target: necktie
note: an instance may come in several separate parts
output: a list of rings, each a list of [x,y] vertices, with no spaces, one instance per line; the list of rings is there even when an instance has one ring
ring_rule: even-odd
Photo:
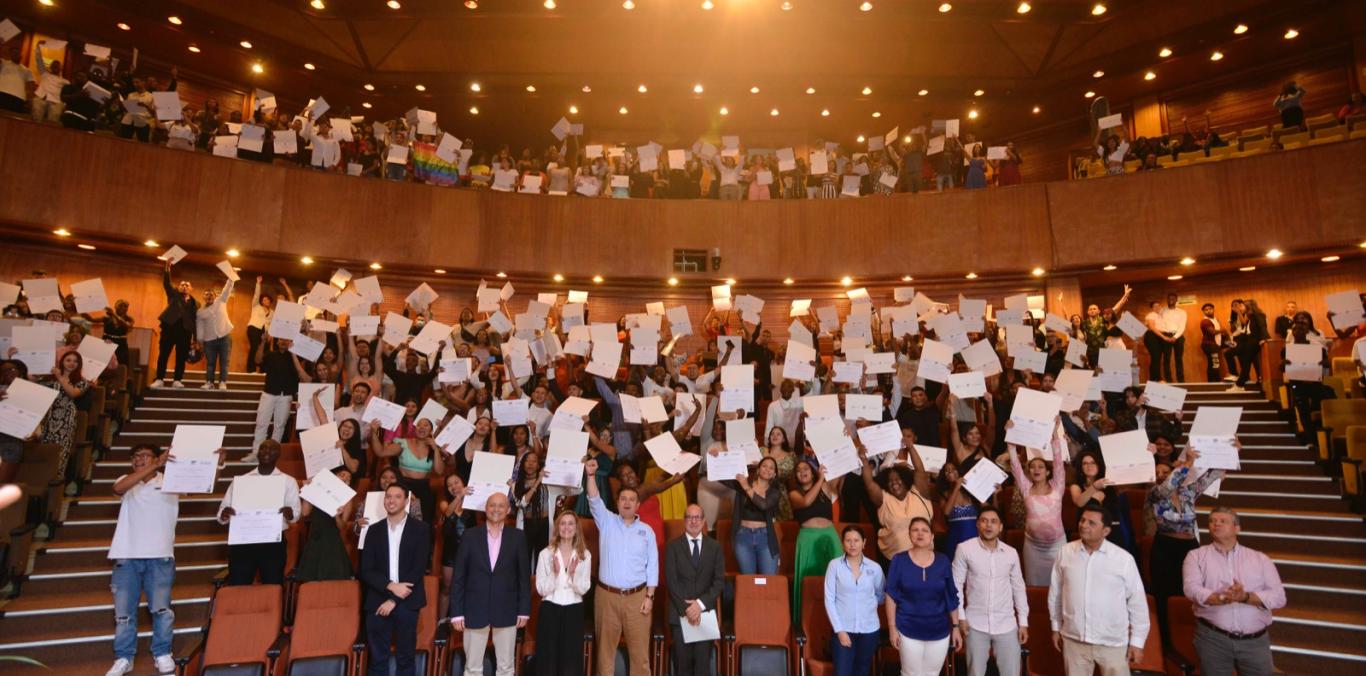
[[[692,547],[692,552],[691,556],[694,567],[697,567],[700,563],[700,555],[699,540],[695,539],[690,539]]]

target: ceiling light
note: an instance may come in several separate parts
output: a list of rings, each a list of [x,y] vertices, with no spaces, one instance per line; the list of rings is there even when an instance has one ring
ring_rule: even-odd
[[[552,276],[553,281],[558,282],[563,282],[564,278],[562,274],[557,273]]]
[[[584,85],[581,89],[581,91],[585,93],[589,93],[592,91],[590,86],[588,85]]]
[[[670,286],[678,286],[679,280],[675,277],[671,277],[667,279],[667,284]]]
[[[909,134],[903,138],[903,142],[908,144],[911,142],[912,138]]]
[[[174,25],[182,25],[183,21],[177,16],[172,15],[167,17],[168,22]]]
[[[1336,262],[1340,260],[1340,256],[1336,255],[1330,255],[1320,258],[1321,262],[1329,263]]]
[[[913,277],[909,275],[904,275],[901,279],[901,281],[906,282],[908,282],[913,281]]]
[[[1104,76],[1105,72],[1102,70],[1097,69],[1099,70],[1094,71],[1092,75],[1094,79],[1095,78],[1100,78]]]
[[[790,11],[793,7],[793,3],[789,1],[785,1],[780,4],[780,9],[784,11]]]
[[[1157,76],[1154,71],[1147,71],[1144,76],[1145,81],[1149,81],[1154,80]]]
[[[1265,254],[1268,259],[1274,260],[1278,259],[1283,256],[1283,252],[1276,248],[1272,248]]]
[[[929,90],[927,89],[920,89],[918,93],[919,96],[925,96],[929,94]]]
[[[382,265],[378,262],[372,262],[368,267],[372,270],[378,270],[382,269]]]
[[[1240,35],[1246,33],[1249,29],[1247,25],[1239,23],[1241,24],[1236,25],[1233,31],[1234,35]]]
[[[1173,52],[1169,47],[1164,47],[1160,48],[1159,55],[1160,58],[1166,58],[1171,56]]]
[[[1224,58],[1223,52],[1216,50],[1211,54],[1210,59],[1212,61],[1218,61]]]
[[[860,134],[856,139],[858,143],[862,143],[866,141],[866,139],[864,135]]]
[[[158,242],[152,239],[144,240],[144,246],[150,248],[156,248],[160,246]]]
[[[604,280],[602,276],[600,275],[595,275],[592,279],[593,283],[601,284]]]
[[[1032,8],[1029,2],[1020,2],[1017,6],[1016,10],[1018,14],[1027,14]]]
[[[977,119],[979,115],[978,110],[973,109],[968,112],[968,119]]]
[[[704,10],[710,10],[714,8],[714,4],[709,0],[704,0],[701,4],[701,8]]]
[[[1256,266],[1245,266],[1239,268],[1239,272],[1248,272],[1256,270]]]
[[[496,277],[501,278],[506,278],[507,274],[502,271],[500,271],[495,274]]]
[[[1088,90],[1088,91],[1084,93],[1084,98],[1092,98],[1096,95],[1094,91],[1092,91]]]
[[[785,285],[792,285],[796,282],[793,278],[787,277],[789,278],[786,278],[781,282]]]
[[[865,97],[872,94],[872,90],[870,87],[866,86],[862,89],[862,93]]]
[[[115,25],[121,30],[127,31],[131,30],[131,27],[128,23],[120,22]]]
[[[619,114],[624,115],[628,114],[629,111],[628,111],[627,107],[623,106],[619,108]]]
[[[240,251],[234,248],[228,250],[224,253],[230,258],[235,258],[240,255]]]
[[[728,115],[728,108],[724,106],[722,106],[719,110],[719,114],[725,116],[723,115]]]
[[[983,96],[986,92],[984,90],[979,88],[974,91],[974,96],[977,97]]]
[[[92,251],[97,249],[95,246],[88,244],[82,243],[77,245],[79,249]],[[48,0],[49,3],[52,0]]]
[[[401,3],[397,0],[388,0],[386,4],[390,9],[397,10],[401,8]]]
[[[1117,269],[1117,266],[1113,264],[1110,264],[1103,267],[1104,272],[1105,271],[1113,271]]]
[[[252,49],[253,47],[252,42],[245,40],[243,40],[238,43],[244,48],[247,49]]]
[[[438,268],[433,271],[436,274],[445,274],[448,272],[444,269]]]
[[[867,12],[872,10],[873,6],[871,2],[864,1],[859,7],[861,11]]]
[[[1193,265],[1196,261],[1191,257],[1184,257],[1178,262],[1184,266],[1189,266]]]
[[[305,265],[310,265],[315,261],[309,256],[305,255],[300,258],[300,262]]]
[[[631,10],[635,8],[635,3],[631,0],[625,0],[622,5],[625,10]]]
[[[974,272],[970,272],[965,275],[965,278],[970,280],[979,278],[978,277],[978,275]]]
[[[568,109],[569,114],[578,114],[579,110],[576,105],[571,104]]]
[[[646,93],[648,90],[645,84],[640,84],[636,90],[640,93]]]
[[[1034,114],[1038,114],[1042,111],[1041,110],[1040,106],[1036,105],[1032,107],[1032,113]]]
[[[1361,248],[1366,249],[1366,241],[1363,241],[1358,245],[1360,249]]]
[[[469,89],[473,92],[481,92],[481,85],[477,82],[473,82],[469,85]]]
[[[372,104],[369,102],[364,102],[361,104],[363,108],[368,109],[372,108]]]
[[[535,86],[533,85],[527,85],[526,87],[526,91],[530,93],[535,93],[537,90]]]
[[[311,71],[316,70],[316,68],[315,64],[308,62],[307,62],[303,64],[305,69]]]
[[[881,117],[881,113],[879,111],[875,111],[871,114],[873,118],[879,118]]]
[[[71,235],[70,231],[64,228],[59,228],[55,230],[54,229],[53,233],[59,236],[63,237],[67,237]]]
[[[805,90],[807,95],[811,95],[816,93],[816,91],[814,87],[809,87]]]
[[[325,9],[325,4],[323,0],[311,0],[310,4],[314,9],[321,10]]]
[[[1096,3],[1091,10],[1091,14],[1095,16],[1099,16],[1105,14],[1107,10],[1106,6],[1102,3]]]
[[[54,0],[39,0],[39,4],[43,5],[44,6],[53,6],[54,2]]]
[[[1299,34],[1297,29],[1291,28],[1285,32],[1283,37],[1288,40],[1297,38]]]
[[[777,116],[779,115],[779,111],[777,108],[773,108],[770,112],[771,117],[772,116]]]
[[[1170,281],[1175,281],[1179,280],[1183,278],[1183,276],[1178,274],[1179,275],[1171,275],[1166,278]]]
[[[704,89],[702,85],[699,83],[694,85],[692,89],[694,93],[699,94],[703,93]]]
[[[415,90],[419,92],[423,92],[427,90],[426,89],[425,85],[419,83],[415,85]]]
[[[264,72],[264,69],[261,63],[257,62],[252,65],[251,68],[252,72],[256,74],[260,74]]]
[[[200,53],[201,49],[197,46],[192,44],[187,47],[189,52],[196,53]]]
[[[848,276],[843,276],[840,281],[841,285],[846,286],[850,286],[852,283],[852,278]]]
[[[1039,267],[1034,267],[1031,272],[1032,276],[1039,277],[1043,276],[1046,272],[1043,268]]]
[[[733,278],[727,278],[724,282],[725,284],[729,286],[733,286],[737,285],[738,282]]]
[[[938,10],[941,13],[946,13],[952,10],[952,4],[948,2],[944,2],[939,5]]]
[[[543,5],[546,9],[551,10],[555,9],[557,5],[556,4],[555,0],[544,0]]]
[[[469,113],[473,115],[477,115],[479,114],[479,110],[477,106],[471,106],[469,109]]]
[[[363,85],[363,87],[366,91],[373,91],[375,90],[375,86],[371,83],[367,83]]]
[[[822,117],[827,117],[830,115],[830,111],[827,109],[822,109],[821,113],[820,113]]]
[[[753,94],[757,94],[760,92],[760,88],[757,86],[752,86],[750,89],[750,93]]]

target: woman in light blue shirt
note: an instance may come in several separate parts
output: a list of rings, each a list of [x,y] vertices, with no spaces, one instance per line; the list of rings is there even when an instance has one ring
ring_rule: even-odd
[[[884,598],[885,581],[880,567],[864,558],[865,535],[858,526],[845,526],[842,532],[843,556],[830,561],[827,567],[824,586],[824,603],[833,631],[831,654],[836,676],[862,676],[869,673],[879,640],[879,626],[878,609]]]

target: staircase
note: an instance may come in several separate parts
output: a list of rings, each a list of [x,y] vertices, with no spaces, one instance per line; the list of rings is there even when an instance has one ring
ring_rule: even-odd
[[[255,411],[263,381],[262,374],[231,373],[228,391],[197,389],[203,380],[187,377],[185,389],[149,389],[114,440],[111,450],[95,466],[93,478],[80,496],[67,502],[63,523],[36,552],[19,597],[0,606],[0,656],[25,656],[46,664],[52,671],[4,666],[6,673],[103,674],[113,661],[112,644],[114,626],[108,550],[119,510],[119,500],[111,491],[115,479],[129,470],[130,445],[146,441],[166,447],[177,424],[226,424],[225,444],[230,459],[214,494],[182,497],[175,543],[176,575],[172,596],[177,651],[188,644],[206,618],[215,575],[226,567],[227,533],[213,518],[229,480],[254,466],[237,461],[248,453],[254,427]],[[151,620],[143,605],[140,615],[136,674],[155,674],[149,651]]]
[[[1223,480],[1218,500],[1202,497],[1197,506],[1202,541],[1208,542],[1207,519],[1210,509],[1219,504],[1237,509],[1241,522],[1240,543],[1271,556],[1287,590],[1287,607],[1277,612],[1270,632],[1275,665],[1287,674],[1323,676],[1366,673],[1366,522],[1341,498],[1338,483],[1316,464],[1314,450],[1296,440],[1293,423],[1257,393],[1229,393],[1227,383],[1195,383],[1181,385],[1188,390],[1183,420],[1186,433],[1201,405],[1240,406],[1244,409],[1238,435],[1243,445],[1241,471],[1232,473]]]

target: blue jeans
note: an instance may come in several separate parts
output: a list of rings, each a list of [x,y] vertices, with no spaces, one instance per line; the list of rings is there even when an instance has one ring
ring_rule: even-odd
[[[226,383],[228,379],[228,363],[231,351],[232,340],[230,335],[207,341],[202,343],[206,364],[206,380],[210,383],[219,382]],[[216,381],[214,376],[216,368],[219,372],[219,377]]]
[[[389,180],[401,181],[406,180],[406,164],[390,163],[386,162],[385,166],[384,177]]]
[[[174,558],[154,559],[120,559],[115,561],[111,579],[111,588],[114,598],[116,628],[114,646],[116,658],[134,659],[137,649],[138,605],[145,591],[148,601],[148,608],[153,620],[153,634],[151,649],[153,657],[172,654],[172,639],[174,612],[171,608],[171,591],[175,573]]]
[[[851,640],[851,646],[847,648],[841,645],[837,634],[831,636],[832,645],[831,650],[833,667],[835,676],[865,676],[870,672],[872,661],[878,646],[879,636],[877,632],[863,633],[852,633],[848,634]]]
[[[953,174],[937,174],[936,176],[937,190],[942,191],[956,187]]]
[[[735,539],[736,557],[740,575],[773,575],[777,573],[779,560],[769,549],[768,528],[751,528],[741,527]]]

